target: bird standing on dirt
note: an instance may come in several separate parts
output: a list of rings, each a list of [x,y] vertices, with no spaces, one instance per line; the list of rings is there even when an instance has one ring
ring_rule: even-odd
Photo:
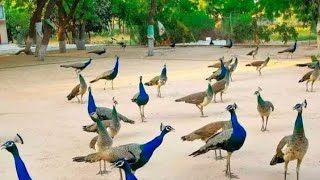
[[[279,53],[283,53],[287,52],[288,53],[287,57],[288,59],[288,55],[291,54],[291,58],[292,60],[292,56],[295,51],[297,47],[297,40],[295,40],[295,42],[293,46],[278,52]]]
[[[206,80],[212,81],[210,80],[214,79],[218,81],[221,80],[225,77],[227,70],[226,66],[227,67],[229,66],[224,65],[223,61],[222,59],[218,59],[220,60],[219,66],[220,64],[220,68],[212,73],[210,77],[206,78]]]
[[[97,110],[90,86],[88,89],[89,93],[88,98],[88,106],[87,110],[90,117],[96,124],[97,126],[98,136],[94,138],[91,141],[89,145],[90,147],[96,150],[96,152],[102,152],[112,147],[113,141],[112,137],[111,137],[102,123],[102,122],[98,115],[97,114]],[[103,175],[104,174],[108,173],[108,171],[106,169],[106,163],[104,160],[104,171],[102,171],[101,164],[101,160],[100,162],[100,168],[97,174]]]
[[[296,104],[293,108],[293,109],[298,111],[298,114],[295,123],[293,133],[292,135],[289,135],[282,138],[277,147],[276,152],[270,163],[270,165],[275,165],[279,163],[285,163],[284,178],[286,180],[288,164],[290,161],[297,160],[296,172],[297,180],[299,180],[299,172],[301,163],[308,149],[308,140],[305,136],[302,114],[303,108],[307,108],[307,102],[306,100],[302,103]]]
[[[174,48],[176,45],[176,41],[174,40],[170,45],[171,48]]]
[[[255,61],[245,65],[248,66],[252,66],[257,68],[255,69],[259,72],[259,76],[261,76],[261,72],[262,68],[266,67],[270,59],[269,55],[268,58],[266,60],[262,61]]]
[[[164,126],[161,123],[160,128],[161,133],[152,140],[144,144],[140,144],[134,143],[122,145],[117,147],[113,147],[106,150],[102,152],[98,152],[90,154],[86,156],[82,156],[76,157],[73,158],[73,161],[78,162],[87,162],[91,163],[96,162],[102,160],[104,160],[112,163],[121,158],[128,159],[132,158],[132,156],[136,157],[136,162],[131,164],[130,165],[131,168],[133,173],[137,170],[141,168],[146,164],[148,163],[152,156],[154,152],[162,143],[165,135],[175,130],[170,125]]]
[[[88,52],[89,53],[93,53],[98,55],[102,55],[102,54],[106,53],[106,49],[105,48],[102,50],[96,50]]]
[[[198,107],[201,113],[201,117],[205,117],[203,111],[203,107],[207,106],[211,101],[213,97],[213,92],[212,87],[209,83],[206,91],[196,93],[183,97],[179,99],[176,99],[175,102],[183,102],[196,105],[197,109]]]
[[[236,70],[238,63],[238,59],[236,56],[234,63],[230,65],[229,69],[230,73],[230,80],[233,81],[232,79],[232,75],[235,70]]]
[[[13,155],[15,163],[16,171],[17,175],[19,180],[31,180],[31,178],[24,163],[19,154],[18,148],[17,148],[16,144],[12,141],[7,141],[7,142],[0,146],[1,149],[5,149],[11,153]]]
[[[184,141],[193,141],[199,139],[200,139],[205,142],[212,136],[219,133],[224,130],[232,128],[231,121],[217,121],[206,125],[194,131],[187,135],[181,137],[181,140]],[[221,149],[219,149],[219,158],[215,149],[215,158],[216,160],[220,159],[224,159],[223,158],[221,154]]]
[[[228,48],[228,52],[231,47],[232,49],[233,43],[231,39],[229,39],[227,44],[223,46],[219,47],[222,48]]]
[[[68,68],[72,67],[70,68],[74,68],[77,75],[77,77],[79,73],[83,70],[91,63],[92,59],[90,57],[89,61],[88,61],[84,63],[75,63],[67,65],[60,65],[60,67]]]
[[[220,98],[221,102],[223,101],[222,96],[224,92],[228,89],[230,81],[230,73],[228,69],[227,68],[226,74],[222,80],[218,81],[213,84],[212,85],[213,92],[214,96],[214,100],[215,104],[217,102],[216,99],[216,94],[220,93]]]
[[[315,69],[311,71],[310,71],[303,76],[299,81],[299,83],[302,82],[307,81],[306,84],[306,89],[307,93],[309,91],[308,88],[308,83],[311,81],[312,82],[311,87],[311,93],[313,90],[313,85],[315,81],[319,78],[320,73],[319,68],[320,68],[319,65],[320,67],[319,60],[316,64]]]
[[[167,81],[168,77],[167,79],[167,73],[166,64],[165,64],[162,70],[160,75],[155,77],[148,82],[144,84],[148,86],[157,86],[157,96],[161,98],[161,89],[160,91],[161,86],[165,85]]]
[[[146,122],[145,120],[146,118],[144,114],[144,108],[146,104],[147,104],[149,100],[149,96],[146,92],[142,82],[142,76],[140,76],[139,88],[139,92],[133,96],[133,99],[132,97],[131,101],[136,103],[139,106],[140,114],[142,122]]]
[[[274,107],[272,103],[269,101],[267,101],[263,100],[260,94],[260,92],[263,90],[259,87],[258,86],[258,90],[254,92],[255,93],[253,94],[257,96],[257,109],[262,119],[262,124],[261,131],[263,131],[263,132],[267,130],[267,126],[269,117],[271,113],[271,111],[274,111]],[[265,119],[266,121],[265,125],[264,126]],[[263,118],[266,117],[266,119]]]
[[[221,149],[226,150],[228,154],[227,157],[227,162],[225,174],[230,178],[236,177],[231,172],[231,164],[230,159],[233,152],[238,150],[241,148],[245,141],[246,137],[246,132],[244,128],[239,124],[235,111],[237,107],[238,106],[234,103],[233,105],[228,105],[226,109],[230,112],[231,116],[231,120],[232,128],[228,129],[225,130],[212,136],[207,140],[205,145],[203,146],[198,150],[189,155],[195,157],[203,154],[211,150]]]
[[[79,74],[79,78],[80,84],[79,84],[75,86],[67,97],[67,98],[69,101],[73,99],[75,97],[77,98],[79,103],[83,103],[82,99],[83,97],[83,96],[87,90],[87,85],[84,79],[81,74]],[[78,97],[80,94],[81,98],[81,102]]]
[[[113,69],[105,72],[100,75],[93,80],[89,82],[92,83],[99,81],[100,79],[104,79],[106,80],[105,82],[104,91],[106,88],[106,84],[108,80],[111,80],[112,87],[112,91],[114,89],[113,85],[113,81],[117,76],[119,69],[119,58],[120,57],[116,56],[116,61],[115,65]]]
[[[255,49],[251,51],[246,55],[251,56],[252,56],[254,60],[256,58],[254,57],[258,54],[259,46],[257,46],[256,49]]]

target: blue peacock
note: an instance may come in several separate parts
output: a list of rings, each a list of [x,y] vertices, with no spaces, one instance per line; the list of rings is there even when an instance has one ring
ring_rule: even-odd
[[[16,170],[18,177],[19,180],[31,180],[31,178],[24,163],[19,154],[18,148],[17,148],[16,144],[12,141],[8,141],[2,145],[1,148],[3,148],[10,152],[13,156],[14,157]]]
[[[145,118],[146,120],[144,113],[144,108],[146,104],[147,104],[149,100],[149,96],[146,92],[144,86],[142,82],[142,76],[140,76],[139,91],[137,94],[135,94],[131,100],[136,103],[139,107],[141,118],[142,122],[145,122]]]

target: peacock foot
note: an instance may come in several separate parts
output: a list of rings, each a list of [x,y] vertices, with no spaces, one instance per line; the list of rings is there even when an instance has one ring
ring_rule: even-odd
[[[103,170],[105,171],[102,171],[103,174],[108,174],[112,171]]]
[[[101,175],[102,176],[104,174],[102,170],[101,170],[95,175]]]
[[[223,160],[227,158],[222,156],[218,156],[214,159],[217,160],[218,161],[219,160]],[[224,171],[225,173],[225,170]]]

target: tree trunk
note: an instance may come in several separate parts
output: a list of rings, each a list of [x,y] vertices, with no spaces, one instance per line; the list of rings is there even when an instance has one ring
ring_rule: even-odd
[[[59,52],[62,53],[66,53],[66,46],[65,37],[66,39],[65,32],[66,34],[65,30],[65,26],[63,24],[63,23],[59,25],[58,36],[59,48]]]
[[[85,22],[81,22],[80,24],[79,31],[79,39],[77,43],[76,42],[77,46],[77,50],[84,50],[86,49],[85,42],[86,38],[85,37]]]
[[[52,28],[48,23],[44,22],[44,34],[39,51],[38,57],[38,61],[39,60],[43,61],[46,55],[47,48],[50,38],[52,30]],[[48,4],[47,5],[44,17],[44,19],[50,19],[50,18],[53,13],[54,8],[56,1],[57,0],[49,0]]]
[[[318,5],[318,14],[317,29],[317,45],[318,51],[320,50],[320,5]],[[319,54],[320,52],[318,52]]]
[[[42,12],[48,0],[37,0],[36,3],[36,8],[33,13],[32,17],[30,19],[28,34],[27,41],[26,40],[26,45],[25,49],[20,51],[17,53],[15,54],[21,54],[19,53],[24,52],[28,55],[32,55],[31,47],[34,41],[35,33],[35,26],[36,22],[40,22],[41,20],[41,18]]]
[[[148,17],[148,25],[149,23],[148,28],[148,56],[153,56],[154,54],[153,50],[154,48],[154,22],[153,18],[155,13],[156,7],[156,0],[150,0],[150,9]]]
[[[42,22],[37,22],[36,25],[36,44],[35,55],[37,58],[39,51],[39,49],[41,45],[42,37],[43,39],[42,24],[43,26]]]

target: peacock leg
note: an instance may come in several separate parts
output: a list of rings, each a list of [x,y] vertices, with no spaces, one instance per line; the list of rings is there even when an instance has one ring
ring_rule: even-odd
[[[83,104],[83,94],[81,94],[81,98],[80,103]]]
[[[297,180],[299,180],[299,175],[300,165],[302,161],[303,160],[298,159],[297,161],[297,165],[296,170]]]
[[[160,86],[157,87],[158,97],[162,98],[161,97],[161,95]]]
[[[214,150],[215,154],[215,160],[218,160],[216,149]]]
[[[311,92],[313,92],[313,85],[315,81],[312,81],[311,88]]]
[[[113,80],[111,80],[112,88],[113,91],[114,89],[113,84]]]
[[[77,99],[80,104],[80,98],[79,100],[78,96],[76,96]]]
[[[284,176],[284,180],[286,180],[287,172],[288,165],[289,161],[286,161],[285,164],[285,169]]]
[[[104,90],[106,90],[106,85],[107,81],[106,79],[104,86]]]
[[[147,122],[145,120],[146,118],[144,114],[144,109],[145,105],[143,105],[141,109],[142,109],[142,122]]]
[[[306,83],[306,92],[310,91],[308,89],[308,87],[309,79]]]
[[[267,127],[269,115],[268,117],[267,115],[266,119],[266,123],[264,129],[264,131],[267,131]]]
[[[218,160],[221,160],[225,158],[222,156],[221,149],[219,149],[219,155]]]
[[[106,161],[104,159],[104,169],[103,174],[108,174],[110,172],[106,170]]]
[[[214,102],[217,103],[216,100],[216,94],[214,94]]]
[[[232,78],[232,73],[230,73],[230,80],[233,81]]]
[[[99,165],[100,169],[98,173],[96,174],[99,175],[103,175],[101,164],[101,161],[99,161]]]
[[[258,72],[259,70],[259,76],[261,76],[261,68],[259,68]]]
[[[261,116],[262,120],[262,124],[261,131],[264,131],[264,116]]]
[[[221,102],[223,102],[222,95],[223,95],[223,91],[221,91],[220,94]]]

